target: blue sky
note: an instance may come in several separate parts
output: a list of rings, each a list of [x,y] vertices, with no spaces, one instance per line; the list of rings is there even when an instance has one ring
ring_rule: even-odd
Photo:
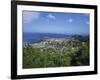
[[[22,22],[23,20],[23,32],[30,32],[35,33],[33,32],[37,33],[35,32],[40,33],[51,33],[66,34],[89,34],[89,14],[79,13],[69,13],[53,12],[41,12],[27,11],[23,11]]]

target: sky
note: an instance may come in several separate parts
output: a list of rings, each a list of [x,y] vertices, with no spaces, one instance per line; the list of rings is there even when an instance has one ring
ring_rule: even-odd
[[[89,20],[89,16],[90,18],[89,14],[81,13],[69,13],[65,12],[67,13],[61,12],[44,12],[28,11],[23,11],[22,14],[22,20],[23,32],[39,33],[49,33],[64,34],[89,34],[89,25],[90,27]]]

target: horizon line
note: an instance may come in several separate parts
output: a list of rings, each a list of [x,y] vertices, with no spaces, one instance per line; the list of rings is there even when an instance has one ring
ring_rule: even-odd
[[[76,33],[56,33],[44,32],[22,32],[25,33],[43,33],[47,34],[45,33],[52,34],[61,34],[68,35],[66,34],[73,35],[89,35],[89,33],[85,34],[87,33],[78,33],[80,34]]]

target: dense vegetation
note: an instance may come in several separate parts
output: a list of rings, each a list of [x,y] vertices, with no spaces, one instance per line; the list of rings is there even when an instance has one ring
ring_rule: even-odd
[[[34,44],[30,44],[24,47],[23,48],[23,68],[37,68],[52,67],[58,67],[73,66],[82,66],[89,65],[89,36],[75,36],[77,35],[73,36],[69,39],[64,40],[59,42],[53,41],[52,41],[48,43],[42,44],[43,47],[41,49],[40,45],[41,47],[41,44],[38,44],[38,46]]]

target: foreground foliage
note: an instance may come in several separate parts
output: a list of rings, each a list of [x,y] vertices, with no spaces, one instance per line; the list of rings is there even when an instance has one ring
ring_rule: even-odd
[[[37,48],[37,47],[33,45],[29,45],[25,47],[23,47],[23,68],[38,68],[53,67],[58,67],[73,66],[82,66],[89,65],[89,36],[71,36],[73,37],[67,40],[64,40],[62,45],[60,44],[50,45],[52,44],[45,44],[45,48],[42,48],[42,51],[41,48]]]

